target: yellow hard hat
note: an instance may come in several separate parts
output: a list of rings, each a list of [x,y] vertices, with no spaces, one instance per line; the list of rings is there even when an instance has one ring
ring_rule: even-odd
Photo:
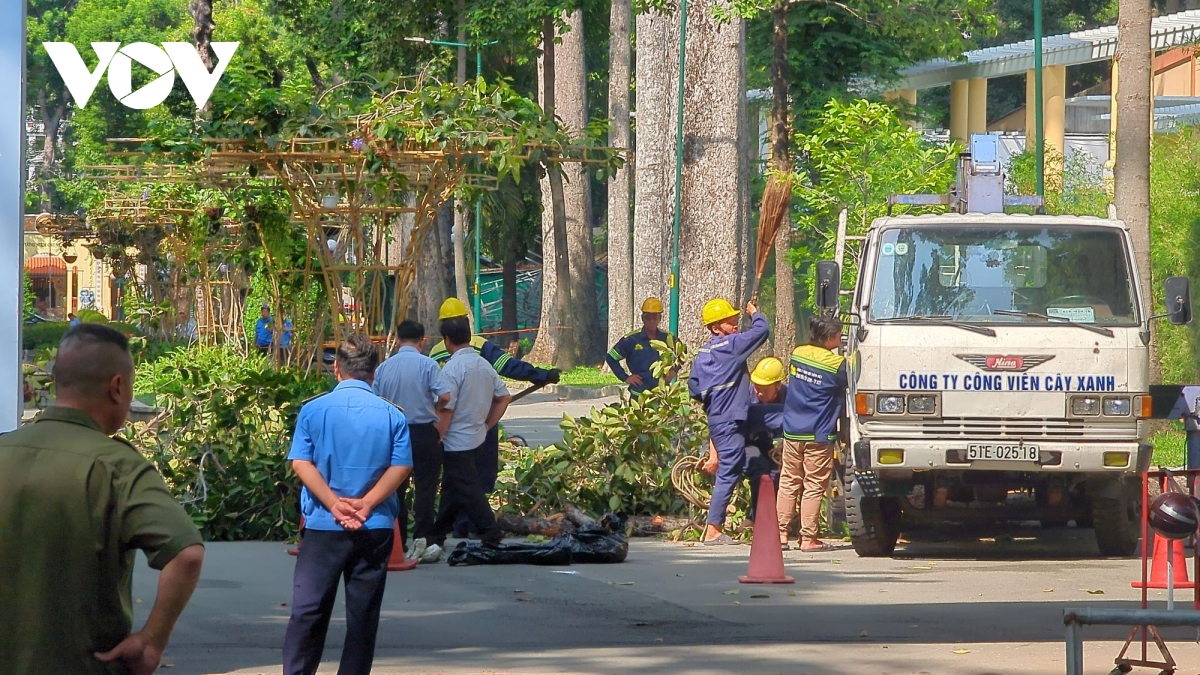
[[[452,318],[467,317],[470,313],[466,305],[455,297],[450,297],[445,300],[440,307],[439,312],[439,320],[444,320]]]
[[[702,318],[704,325],[708,326],[726,319],[739,315],[739,311],[723,298],[715,298],[705,303],[702,312]]]
[[[661,314],[664,310],[662,303],[657,297],[648,297],[642,304],[640,310],[644,313]]]
[[[772,357],[766,357],[759,361],[750,376],[753,383],[764,386],[777,383],[783,381],[787,375],[783,364],[778,358]]]

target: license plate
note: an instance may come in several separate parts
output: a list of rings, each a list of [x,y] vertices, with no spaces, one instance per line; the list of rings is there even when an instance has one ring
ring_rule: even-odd
[[[1039,457],[1039,446],[1035,445],[1001,444],[969,444],[967,450],[967,461],[976,460],[1027,461],[1037,461]]]

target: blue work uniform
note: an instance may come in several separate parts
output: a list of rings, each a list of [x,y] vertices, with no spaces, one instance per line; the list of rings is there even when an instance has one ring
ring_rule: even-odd
[[[652,345],[652,341],[664,342],[667,347],[674,350],[678,341],[676,337],[669,332],[657,331],[652,338],[645,330],[641,329],[630,333],[620,339],[606,355],[606,362],[616,377],[623,382],[632,374],[640,376],[642,385],[630,385],[630,392],[641,393],[657,386],[660,381],[652,374],[651,366],[659,361],[661,357],[657,349]],[[628,373],[620,364],[623,359],[628,367]]]
[[[718,468],[707,523],[719,527],[724,523],[726,511],[734,489],[747,469],[746,439],[740,430],[747,417],[749,407],[755,400],[746,361],[750,355],[765,343],[769,336],[769,327],[765,316],[759,312],[752,315],[752,326],[744,332],[714,337],[700,349],[694,361],[688,381],[689,393],[702,404],[706,413],[709,433],[718,455]]]
[[[782,422],[784,406],[787,399],[788,389],[786,383],[781,388],[775,401],[768,403],[756,402],[749,407],[747,419],[742,426],[742,432],[746,439],[747,468],[746,473],[751,485],[751,505],[747,515],[750,520],[754,521],[757,504],[759,483],[762,475],[770,475],[777,489],[781,469],[769,455],[777,439],[782,438]]]
[[[537,384],[546,382],[549,378],[549,370],[538,368],[510,355],[505,351],[481,336],[473,335],[470,344],[496,371],[503,378]],[[494,491],[499,468],[499,444],[498,440],[499,424],[488,430],[484,442],[476,459],[477,477],[486,495]],[[431,350],[429,356],[444,367],[451,357],[443,341],[439,341]],[[455,527],[460,533],[466,522],[465,515]]]
[[[265,348],[271,346],[273,339],[273,331],[271,326],[273,319],[269,317],[264,319],[260,317],[255,324],[255,346],[259,348]]]
[[[845,358],[823,347],[812,345],[801,345],[792,352],[789,367],[789,388],[791,394],[784,405],[783,432],[786,439],[799,442],[831,442],[837,440],[837,424],[844,408],[848,378],[847,363]]]

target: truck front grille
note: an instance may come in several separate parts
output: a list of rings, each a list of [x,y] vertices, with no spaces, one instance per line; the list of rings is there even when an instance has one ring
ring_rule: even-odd
[[[960,417],[896,422],[873,420],[863,425],[871,437],[883,439],[954,439],[977,440],[1038,440],[1054,442],[1093,441],[1135,441],[1139,438],[1137,428],[1133,421],[1115,424],[1101,424],[1077,420],[1039,418],[1005,419]]]

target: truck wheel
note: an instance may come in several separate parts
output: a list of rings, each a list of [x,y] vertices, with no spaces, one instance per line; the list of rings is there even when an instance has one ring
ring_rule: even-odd
[[[1101,555],[1125,557],[1132,555],[1135,551],[1141,534],[1141,499],[1139,486],[1135,485],[1134,481],[1118,479],[1089,484],[1088,492],[1092,506],[1092,519],[1097,544]]]
[[[861,557],[877,557],[888,556],[893,553],[901,531],[902,511],[899,499],[886,497],[865,497],[857,484],[852,482],[845,492],[845,510],[852,543],[856,553]]]

